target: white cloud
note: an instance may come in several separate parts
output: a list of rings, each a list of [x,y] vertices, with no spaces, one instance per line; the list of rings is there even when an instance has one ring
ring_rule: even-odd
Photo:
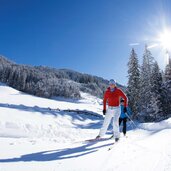
[[[140,45],[140,43],[130,43],[129,46],[136,46]]]
[[[160,45],[156,43],[154,44],[150,45],[149,44],[148,49],[150,49],[154,48]]]

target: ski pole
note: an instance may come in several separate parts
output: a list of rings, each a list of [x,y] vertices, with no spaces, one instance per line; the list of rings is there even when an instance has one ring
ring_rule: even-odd
[[[128,127],[131,127],[133,129],[136,127],[131,123],[129,121],[128,125],[129,123]]]
[[[135,127],[136,129],[137,127],[137,126],[127,113],[125,113],[127,117],[128,117]]]

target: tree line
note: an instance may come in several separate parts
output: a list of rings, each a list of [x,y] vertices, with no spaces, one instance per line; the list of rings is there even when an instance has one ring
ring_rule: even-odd
[[[133,112],[133,118],[143,122],[144,121],[159,121],[167,118],[171,116],[171,60],[169,57],[169,63],[167,64],[164,72],[160,70],[159,66],[157,62],[152,55],[151,51],[149,50],[147,44],[144,51],[142,65],[139,64],[138,56],[133,48],[131,52],[128,64],[128,80],[127,93],[129,101],[129,105],[131,108]]]
[[[85,92],[101,98],[103,97],[104,90],[108,87],[108,81],[100,77],[94,76],[87,74],[83,74],[72,70],[64,69],[57,69],[48,67],[40,66],[34,66],[36,67],[25,65],[20,65],[13,62],[2,56],[0,56],[0,81],[20,91],[28,93],[34,95],[42,97],[50,98],[56,96],[60,96],[68,98],[80,98],[81,96],[80,91]],[[119,87],[124,88],[123,86],[119,85]]]
[[[59,69],[41,66],[36,66],[20,65],[13,62],[2,56],[0,56],[0,81],[20,91],[24,92],[41,97],[52,98],[50,97],[60,96],[68,98],[81,98],[80,92],[86,92],[98,97],[103,98],[103,94],[106,89],[108,85],[108,81],[100,77],[94,76],[87,74],[83,74],[72,70],[64,69]],[[139,63],[138,57],[134,49],[131,50],[131,52],[128,64],[128,84],[127,88],[119,84],[118,85],[122,90],[126,91],[129,101],[129,105],[132,110],[133,114],[133,118],[142,121],[159,121],[168,118],[171,114],[171,60],[169,57],[169,63],[167,64],[164,72],[161,71],[156,60],[155,60],[147,46],[145,46],[143,57],[143,61],[141,65]]]

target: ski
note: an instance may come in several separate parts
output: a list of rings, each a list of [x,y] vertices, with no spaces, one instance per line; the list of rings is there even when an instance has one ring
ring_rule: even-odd
[[[104,138],[94,138],[85,140],[82,142],[93,142],[104,141],[109,140],[113,138],[113,134],[112,136]]]
[[[114,146],[120,142],[121,141],[121,137],[120,139],[116,141],[115,139],[115,141],[108,149],[108,151],[112,150]],[[125,136],[123,137],[127,139],[128,137],[129,136]]]
[[[112,150],[115,144],[115,141],[108,149],[108,151]]]
[[[112,136],[103,138],[97,138],[87,139],[82,141],[76,142],[74,143],[90,143],[88,142],[92,143],[95,142],[93,143],[97,142],[110,140],[114,139],[114,138],[113,134]],[[115,143],[116,143],[116,142],[115,141]]]
[[[99,139],[95,138],[91,138],[93,139],[88,139],[80,141],[74,142],[77,143],[92,143],[95,142],[93,143],[103,141],[110,140],[110,138],[97,138]]]
[[[108,149],[108,151],[112,150],[115,145],[119,143],[118,142],[121,140],[117,139],[119,140],[115,140],[115,141]]]
[[[115,141],[108,149],[108,151],[112,150],[116,144],[118,144],[119,141]]]
[[[100,138],[96,139],[98,138],[94,138],[92,139],[88,139],[84,141],[86,142],[90,142],[103,141],[111,139],[109,138]]]

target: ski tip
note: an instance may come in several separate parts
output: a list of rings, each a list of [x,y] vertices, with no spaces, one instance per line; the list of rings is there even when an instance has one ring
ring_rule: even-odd
[[[112,148],[113,148],[115,143],[113,143],[111,147],[108,148],[108,151],[112,150]]]
[[[108,151],[109,151],[113,148],[109,148]]]

